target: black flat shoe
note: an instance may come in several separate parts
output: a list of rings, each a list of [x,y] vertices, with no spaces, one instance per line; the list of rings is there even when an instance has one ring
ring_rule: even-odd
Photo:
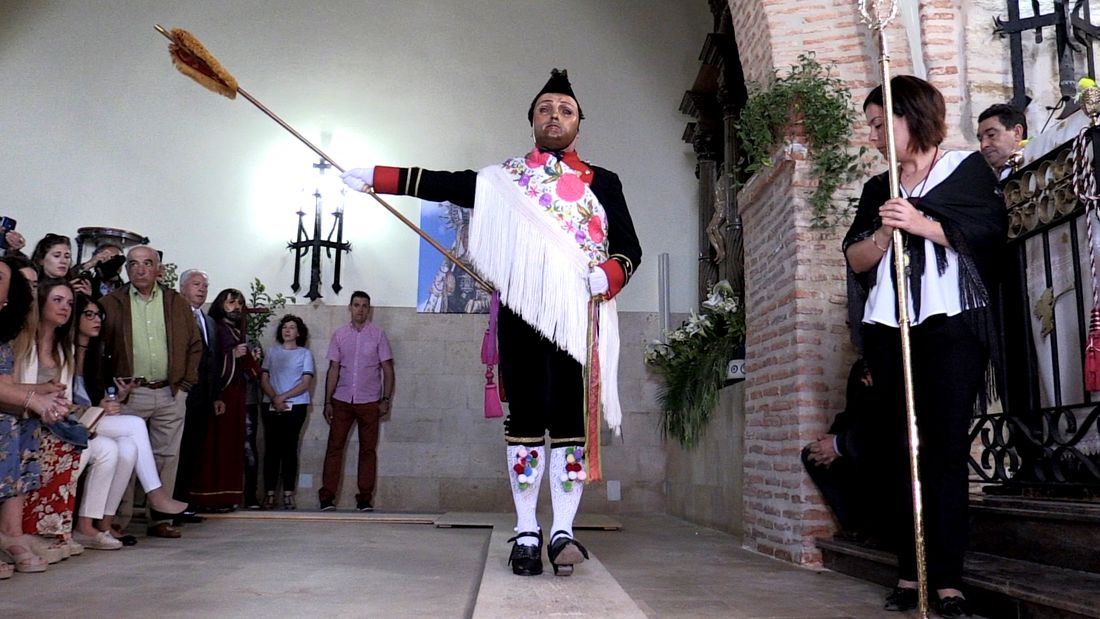
[[[939,600],[938,607],[938,612],[943,619],[955,619],[961,617],[970,617],[971,613],[968,602],[965,598],[958,596],[950,596]]]
[[[181,526],[185,524],[195,524],[204,522],[205,518],[199,515],[194,511],[190,510],[186,510],[172,518],[173,526]]]
[[[186,504],[183,509],[178,512],[162,512],[151,507],[151,504],[149,507],[150,516],[153,521],[171,521],[191,509],[189,504]]]
[[[913,588],[909,588],[895,587],[885,599],[884,609],[888,611],[897,611],[902,612],[918,607],[919,595],[917,589]]]
[[[542,539],[541,532],[521,532],[508,540],[513,546],[507,563],[512,566],[512,570],[515,575],[528,576],[536,576],[543,573],[543,565],[541,557]],[[519,544],[517,540],[524,536],[537,537],[537,546],[528,546]]]
[[[563,531],[558,531],[553,534],[551,543],[548,548],[548,555],[556,576],[571,576],[574,566],[589,558],[587,550],[579,543]]]
[[[134,546],[139,542],[135,536],[127,534],[117,539],[125,546]]]

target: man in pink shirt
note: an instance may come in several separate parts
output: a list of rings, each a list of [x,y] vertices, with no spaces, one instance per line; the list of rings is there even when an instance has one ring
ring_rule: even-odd
[[[373,511],[372,501],[377,475],[377,447],[380,419],[389,414],[394,390],[394,364],[389,342],[383,330],[369,321],[371,313],[370,298],[364,291],[354,291],[349,306],[351,323],[334,331],[328,353],[329,366],[325,388],[324,418],[330,425],[319,498],[322,512],[334,510],[343,464],[347,437],[353,422],[358,426],[359,445],[357,510]]]

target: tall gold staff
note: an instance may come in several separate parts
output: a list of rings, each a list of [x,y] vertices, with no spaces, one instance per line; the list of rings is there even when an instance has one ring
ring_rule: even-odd
[[[922,619],[928,618],[929,603],[927,585],[922,493],[919,472],[919,441],[913,385],[908,307],[908,282],[906,275],[907,260],[901,231],[895,227],[892,234],[892,241],[902,359],[910,466],[914,512],[915,553],[917,562],[919,614]],[[894,118],[891,82],[890,59],[887,44],[886,27],[898,14],[897,0],[857,0],[862,19],[878,37],[881,55],[880,60],[882,75],[884,122],[886,129],[889,172],[890,198],[898,198],[900,194],[898,166],[893,123]]]
[[[273,112],[239,86],[236,80],[190,32],[177,28],[169,31],[157,23],[154,28],[172,42],[169,48],[173,63],[178,70],[209,90],[233,99],[239,94],[302,142],[339,171],[345,172],[344,168]],[[379,196],[371,186],[362,191],[370,196],[457,266],[466,272],[486,291],[492,292],[494,288],[409,219]]]

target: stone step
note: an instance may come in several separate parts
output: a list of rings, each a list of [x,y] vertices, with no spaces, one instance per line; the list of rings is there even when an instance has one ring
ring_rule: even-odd
[[[1100,574],[1068,569],[985,553],[972,551],[967,553],[964,570],[964,580],[967,594],[976,614],[988,617],[1032,617],[1050,619],[1100,618]],[[830,569],[889,587],[896,583],[896,557],[891,553],[846,541],[819,539],[816,544],[822,552],[824,566]]]
[[[1100,553],[1095,552],[1100,546],[1100,504],[1093,502],[1039,499],[984,495],[972,495],[970,505],[970,548],[975,551],[988,553],[1041,564],[1100,574]]]

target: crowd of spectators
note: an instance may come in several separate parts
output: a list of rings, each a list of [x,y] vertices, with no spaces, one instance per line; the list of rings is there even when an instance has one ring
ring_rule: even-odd
[[[88,549],[113,551],[138,544],[140,538],[128,532],[136,505],[144,504],[146,535],[179,539],[182,525],[204,521],[198,511],[222,511],[261,506],[253,488],[245,489],[245,405],[261,409],[273,449],[266,468],[264,508],[276,508],[274,497],[281,472],[284,509],[294,509],[297,478],[297,445],[313,376],[312,357],[305,346],[308,330],[300,318],[288,315],[282,319],[277,337],[279,355],[294,358],[298,375],[279,364],[264,363],[260,344],[247,342],[245,297],[237,289],[224,289],[205,312],[209,277],[197,268],[182,273],[178,292],[165,284],[160,252],[148,246],[123,247],[109,243],[96,247],[88,261],[74,265],[72,241],[64,235],[46,234],[26,255],[27,239],[12,229],[0,230],[0,467],[0,580],[19,572],[36,572]],[[248,389],[261,392],[268,401],[246,404]]]

